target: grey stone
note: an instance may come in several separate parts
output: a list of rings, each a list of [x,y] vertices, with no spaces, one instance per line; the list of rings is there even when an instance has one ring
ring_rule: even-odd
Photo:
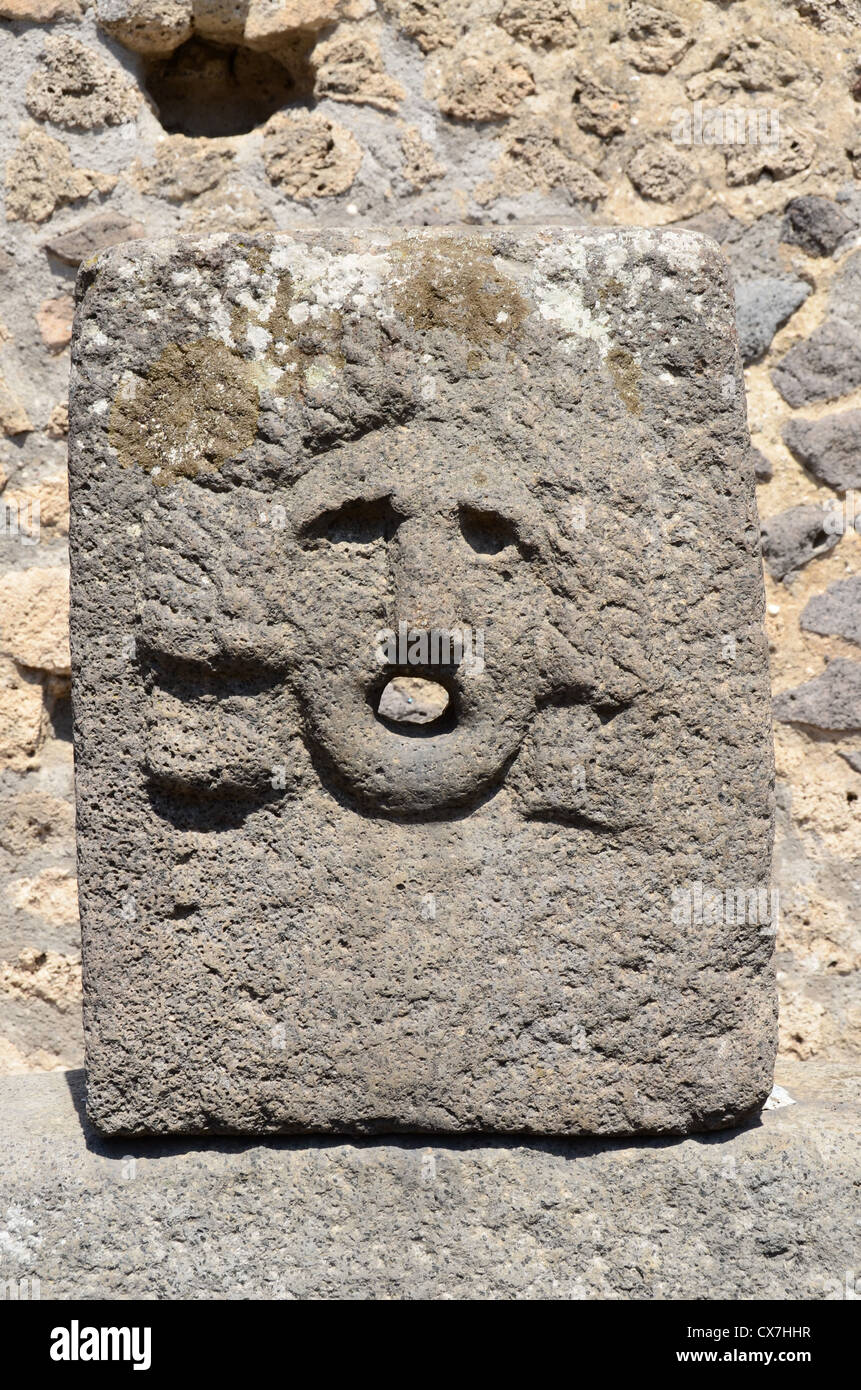
[[[733,900],[769,886],[772,772],[763,588],[744,403],[727,269],[714,244],[688,232],[529,230],[299,231],[287,236],[127,244],[81,270],[71,405],[73,695],[90,1116],[103,1132],[683,1132],[733,1124],[760,1106],[770,1089],[775,1042],[771,928]],[[439,727],[393,727],[374,713],[385,684],[405,674],[444,684],[453,709]],[[481,661],[379,663],[380,633],[470,630]]]
[[[783,722],[798,723],[829,731],[842,732],[861,729],[861,663],[840,658],[831,660],[820,675],[776,697],[774,701],[774,716]]]
[[[751,447],[751,455],[756,481],[764,483],[770,481],[773,475],[773,468],[771,462],[758,448]]]
[[[608,1141],[415,1139],[334,1142],[330,1139],[114,1140],[102,1140],[84,1122],[81,1073],[0,1078],[0,1141],[3,1151],[0,1280],[39,1280],[42,1299],[671,1299],[842,1299],[851,1293],[846,1271],[857,1270],[857,1236],[851,1219],[860,1178],[857,1084],[849,1069],[811,1070],[808,1065],[785,1068],[780,1081],[795,1103],[765,1111],[759,1124],[730,1134],[675,1140]]]
[[[819,420],[791,419],[783,429],[784,442],[796,458],[818,479],[840,492],[861,487],[861,410],[856,409],[828,415]]]
[[[838,543],[841,535],[829,525],[829,517],[824,509],[813,504],[803,504],[786,510],[763,521],[761,528],[763,557],[770,574],[776,579],[790,578],[813,559],[826,553]]]
[[[43,244],[48,253],[67,265],[77,266],[93,255],[110,247],[145,235],[145,229],[142,224],[121,213],[109,210],[95,215],[55,235]]]
[[[824,593],[811,597],[801,615],[800,624],[805,630],[827,635],[835,635],[857,643],[861,643],[861,576],[857,575],[832,584]]]
[[[844,237],[855,227],[855,223],[845,212],[829,199],[817,196],[803,196],[791,200],[786,207],[781,239],[786,243],[799,246],[811,256],[830,256]]]
[[[856,252],[846,261],[829,290],[829,312],[825,320],[808,338],[793,346],[771,372],[772,380],[784,399],[794,407],[817,401],[836,399],[856,389],[861,383],[861,336],[857,330],[861,318],[861,252]]]
[[[806,299],[810,292],[810,286],[804,281],[790,276],[762,276],[737,282],[735,288],[737,325],[743,364],[748,365],[760,359],[767,351],[776,332]]]
[[[838,749],[839,754],[849,765],[855,771],[861,773],[861,749],[850,751]]]

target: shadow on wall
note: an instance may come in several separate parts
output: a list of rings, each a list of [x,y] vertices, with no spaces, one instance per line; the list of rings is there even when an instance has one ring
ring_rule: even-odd
[[[83,1068],[64,1072],[88,1151],[120,1165],[135,1159],[154,1160],[191,1152],[236,1154],[264,1148],[291,1152],[348,1146],[354,1149],[394,1148],[418,1152],[432,1144],[434,1151],[463,1152],[476,1149],[528,1149],[574,1160],[610,1151],[674,1148],[687,1143],[712,1146],[732,1143],[740,1131],[762,1127],[761,1115],[752,1116],[747,1124],[730,1129],[687,1136],[592,1139],[573,1140],[560,1138],[475,1134],[453,1137],[430,1133],[403,1134],[397,1133],[370,1136],[318,1134],[287,1136],[268,1135],[144,1137],[124,1136],[112,1138],[101,1137],[92,1127],[86,1114],[86,1073]]]
[[[184,43],[168,56],[149,59],[144,66],[144,85],[154,103],[163,129],[172,134],[213,138],[248,134],[286,105],[311,105],[315,73],[309,59],[317,35],[299,34],[292,43],[279,45],[278,57],[243,46],[226,46],[194,37]]]

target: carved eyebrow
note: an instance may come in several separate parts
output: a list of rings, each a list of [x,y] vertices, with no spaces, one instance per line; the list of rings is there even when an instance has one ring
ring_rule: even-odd
[[[390,498],[390,492],[385,486],[368,484],[367,489],[363,487],[363,479],[338,479],[332,480],[324,478],[314,491],[310,490],[294,504],[293,514],[296,533],[300,535],[305,534],[320,518],[336,513],[344,507],[381,503]]]
[[[481,554],[497,554],[509,546],[516,546],[524,556],[532,555],[538,550],[532,528],[527,519],[514,512],[493,505],[493,501],[479,502],[470,500],[461,502],[458,506],[458,520],[462,536],[474,551]]]
[[[378,495],[369,497],[353,496],[315,513],[299,525],[298,532],[301,539],[366,544],[378,539],[390,540],[404,516],[395,509],[389,495]]]

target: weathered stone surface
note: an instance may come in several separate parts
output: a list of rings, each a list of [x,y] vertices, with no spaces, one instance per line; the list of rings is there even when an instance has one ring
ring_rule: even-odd
[[[856,575],[833,584],[824,593],[811,597],[801,614],[800,623],[802,629],[826,635],[835,635],[857,643],[861,643],[861,576]]]
[[[763,521],[761,528],[763,557],[770,573],[776,579],[790,578],[813,559],[832,549],[840,541],[840,534],[828,525],[828,518],[824,509],[812,504],[804,504],[786,510]]]
[[[383,718],[399,722],[426,724],[438,720],[449,705],[449,697],[445,687],[436,682],[410,677],[396,677],[387,684],[383,691],[377,707],[378,714]]]
[[[418,189],[444,176],[446,172],[446,168],[437,157],[433,149],[415,127],[405,127],[400,133],[400,140],[403,157],[401,172],[403,177],[411,187]]]
[[[859,1180],[857,1089],[849,1073],[796,1065],[780,1076],[790,1102],[764,1112],[761,1123],[737,1133],[682,1141],[513,1143],[505,1140],[400,1139],[397,1143],[227,1139],[217,1142],[103,1140],[85,1124],[82,1072],[0,1079],[0,1140],[3,1150],[3,1279],[39,1278],[42,1299],[352,1298],[357,1299],[702,1299],[839,1299],[847,1296],[846,1271],[858,1268],[851,1213]]]
[[[758,448],[752,447],[751,454],[756,480],[758,482],[766,482],[770,481],[773,475],[773,468],[771,462]]]
[[[577,40],[579,25],[575,9],[567,0],[504,0],[495,22],[513,38],[537,48],[572,46]],[[430,11],[433,6],[425,6]]]
[[[597,203],[607,192],[607,187],[582,160],[575,157],[564,132],[539,116],[513,119],[502,141],[502,155],[492,169],[493,177],[476,188],[476,199],[483,204],[491,202],[503,192],[511,196],[563,187],[570,202]]]
[[[235,157],[235,149],[229,140],[194,139],[178,134],[161,140],[156,147],[154,163],[150,164],[135,163],[129,173],[129,179],[141,191],[152,196],[162,197],[174,202],[183,202],[214,188],[226,176]]]
[[[6,192],[5,209],[7,221],[24,220],[38,223],[47,220],[59,206],[88,197],[93,191],[108,192],[117,184],[117,177],[74,166],[68,146],[30,123],[22,126],[17,148],[6,164]]]
[[[737,282],[735,287],[737,323],[742,360],[746,366],[759,360],[767,351],[778,328],[783,325],[808,297],[811,287],[804,281],[790,276],[765,276]]]
[[[69,343],[71,336],[74,307],[74,301],[70,294],[44,300],[37,312],[36,319],[42,341],[50,351],[59,351]]]
[[[794,408],[815,401],[836,399],[861,385],[861,337],[858,333],[858,324],[861,313],[861,252],[855,252],[846,262],[833,282],[829,295],[829,312],[824,322],[806,339],[792,347],[771,373],[773,382],[786,401]]]
[[[634,0],[626,6],[628,44],[631,62],[639,70],[650,73],[665,73],[678,62],[694,41],[694,37],[679,15],[662,8]]]
[[[725,153],[726,173],[726,182],[731,187],[756,183],[765,178],[772,182],[787,179],[809,167],[816,151],[816,144],[812,137],[801,131],[794,131],[782,125],[778,141],[763,144],[752,142],[728,145]]]
[[[237,182],[227,178],[191,201],[183,221],[183,231],[190,234],[206,235],[218,232],[232,232],[261,233],[275,230],[275,221],[253,192]]]
[[[362,161],[362,150],[354,136],[344,127],[319,115],[302,111],[290,111],[278,114],[269,121],[264,130],[263,158],[268,177],[290,197],[298,201],[339,195],[351,187]]]
[[[243,34],[244,42],[251,46],[272,47],[280,40],[292,38],[298,33],[319,31],[343,19],[357,19],[372,12],[374,8],[373,0],[249,0],[246,9]]]
[[[405,96],[404,88],[386,72],[378,44],[374,38],[348,32],[344,34],[337,32],[332,38],[316,46],[314,53],[314,62],[316,69],[315,94],[319,98],[327,97],[339,101],[372,105],[386,111],[394,111]]]
[[[815,256],[831,255],[839,243],[856,225],[838,205],[828,199],[816,196],[803,196],[792,200],[787,204],[782,236],[784,242],[799,246],[809,254]]]
[[[775,717],[783,721],[808,725],[828,731],[843,732],[861,729],[861,663],[840,658],[830,661],[822,674],[794,689],[785,692],[774,698]]]
[[[66,35],[46,37],[41,65],[34,71],[27,88],[26,103],[28,112],[37,119],[72,129],[91,129],[106,125],[118,125],[133,119],[141,103],[141,94],[121,69],[106,62],[100,54]]]
[[[26,409],[18,397],[0,377],[0,430],[4,435],[12,437],[31,431],[32,425]]]
[[[70,669],[68,623],[69,580],[66,571],[58,568],[32,568],[24,571],[11,571],[0,577],[0,652],[9,655],[22,666],[67,676]]]
[[[66,925],[76,922],[78,917],[77,886],[75,878],[62,868],[54,867],[43,870],[36,878],[20,878],[12,881],[9,886],[10,897],[13,904],[28,913],[39,915],[51,921]],[[8,979],[3,982],[8,989]]]
[[[831,316],[805,340],[792,348],[771,372],[772,380],[789,405],[798,407],[812,402],[834,400],[856,389],[861,383],[861,345],[856,324]]]
[[[645,140],[637,147],[626,165],[626,172],[637,191],[645,198],[660,202],[670,202],[683,196],[692,181],[690,162],[666,140],[650,138]]]
[[[762,585],[746,424],[727,267],[712,244],[695,235],[641,231],[339,232],[311,228],[288,237],[130,244],[107,253],[81,275],[71,413],[76,759],[91,1115],[105,1132],[418,1130],[627,1133],[721,1127],[758,1108],[770,1086],[775,1034],[770,926],[726,908],[723,895],[768,884],[771,810],[769,719]],[[393,728],[375,714],[385,684],[406,674],[444,683],[454,714],[440,729]],[[403,622],[410,631],[473,634],[468,654],[404,658],[380,643]],[[693,882],[706,885],[710,922],[684,925]]]
[[[66,264],[76,266],[93,255],[114,245],[145,235],[145,227],[139,222],[112,209],[98,213],[73,227],[55,235],[44,244],[49,254]]]
[[[481,123],[501,120],[510,115],[535,89],[533,78],[527,67],[505,51],[497,52],[492,50],[479,56],[456,52],[428,74],[427,93],[446,115],[461,121]]]
[[[193,34],[192,0],[96,0],[96,13],[99,25],[104,31],[130,49],[148,56],[157,56],[170,53]]]
[[[424,53],[432,52],[440,48],[448,48],[454,45],[459,35],[466,26],[465,16],[447,0],[381,0],[381,6],[393,19],[403,32],[418,43]]]
[[[40,23],[47,23],[58,19],[75,20],[81,17],[82,11],[78,0],[0,0],[0,18],[10,20]]]
[[[851,410],[828,415],[816,421],[795,418],[788,421],[783,430],[783,441],[795,456],[816,478],[840,492],[861,488],[861,410]]]
[[[31,765],[43,740],[45,720],[41,684],[34,672],[22,671],[12,660],[0,655],[0,766],[20,771]]]

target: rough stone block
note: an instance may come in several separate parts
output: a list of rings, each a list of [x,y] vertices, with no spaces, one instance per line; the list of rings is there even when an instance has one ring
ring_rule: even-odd
[[[127,243],[81,270],[70,419],[75,739],[90,1117],[105,1133],[479,1131],[558,1133],[673,1133],[731,1125],[760,1105],[770,1089],[774,1049],[773,925],[768,905],[772,780],[762,582],[748,438],[728,272],[714,244],[693,233],[529,231],[296,232],[292,236]],[[407,676],[441,688],[437,719],[396,719]]]
[[[857,1091],[850,1071],[813,1071],[802,1065],[780,1079],[795,1103],[764,1111],[761,1122],[739,1132],[678,1140],[530,1141],[408,1138],[340,1143],[328,1139],[102,1140],[83,1122],[82,1074],[0,1077],[0,1143],[4,1157],[0,1187],[0,1279],[27,1293],[37,1279],[42,1299],[320,1299],[754,1299],[842,1300],[857,1297],[857,1237],[851,1218],[860,1176]]]

